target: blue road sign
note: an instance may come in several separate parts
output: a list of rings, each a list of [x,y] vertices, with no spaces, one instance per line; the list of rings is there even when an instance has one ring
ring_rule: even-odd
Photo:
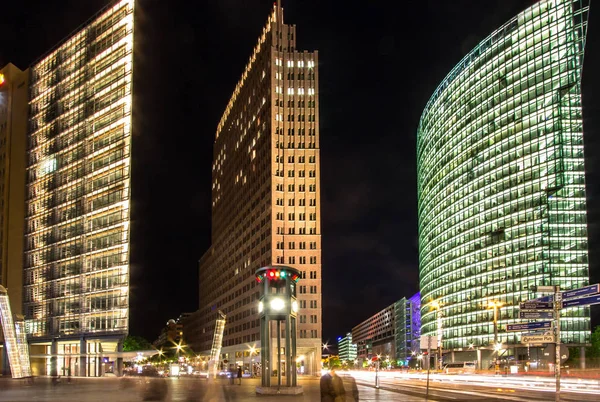
[[[519,313],[519,318],[524,319],[553,319],[554,317],[554,312],[552,311],[534,310],[521,310]]]
[[[553,307],[554,302],[546,302],[532,301],[528,301],[526,302],[520,303],[520,309],[527,310],[552,310],[554,306]]]
[[[600,304],[600,295],[593,295],[595,296],[590,296],[582,298],[576,299],[566,300],[562,302],[562,308],[564,308],[576,306],[580,306],[596,304]]]
[[[576,289],[562,292],[562,300],[570,298],[596,294],[600,293],[600,287],[599,283],[594,285],[591,285]]]
[[[533,299],[526,301],[527,303],[530,302],[553,302],[554,300],[554,295],[548,295],[546,296],[545,296]]]
[[[545,329],[552,327],[552,321],[544,321],[542,322],[535,322],[516,324],[507,324],[507,331],[527,331]]]

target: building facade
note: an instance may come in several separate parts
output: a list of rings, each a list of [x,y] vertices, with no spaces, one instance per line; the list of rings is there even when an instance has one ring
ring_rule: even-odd
[[[243,364],[250,347],[260,347],[257,305],[260,294],[254,275],[255,269],[275,264],[284,264],[302,271],[297,294],[299,302],[297,344],[298,364],[305,373],[320,374],[321,338],[321,257],[319,111],[318,82],[318,53],[296,50],[296,26],[283,23],[283,9],[275,4],[273,10],[218,126],[215,139],[212,173],[212,245],[199,262],[200,292],[200,339],[194,344],[200,344],[200,353],[208,355],[212,345],[215,324],[221,310],[227,317],[222,347],[223,360]]]
[[[362,362],[368,360],[377,355],[387,359],[396,360],[396,355],[395,338],[396,334],[395,313],[395,304],[392,304],[359,324],[352,329],[352,340],[357,346],[357,353],[358,359]]]
[[[122,340],[128,331],[129,290],[130,158],[131,134],[133,26],[134,0],[120,0],[106,8],[31,67],[29,94],[29,120],[27,142],[25,205],[24,295],[23,308],[33,355],[59,355],[58,359],[39,358],[34,361],[34,373],[91,376],[100,375],[106,368],[102,357],[120,350]]]
[[[384,361],[388,359],[396,366],[408,365],[410,360],[415,359],[419,349],[420,323],[420,296],[418,292],[409,299],[403,298],[385,308],[356,326],[352,329],[351,338],[357,348],[357,358],[363,362],[378,356]]]
[[[0,284],[7,289],[12,313],[22,315],[23,275],[23,246],[25,199],[24,183],[25,179],[25,155],[27,131],[29,70],[22,71],[10,63],[0,69]],[[2,347],[1,361],[3,374],[7,375],[9,371],[8,362]]]
[[[414,359],[420,349],[420,329],[421,325],[420,318],[420,292],[407,299],[405,297],[394,304],[395,324],[395,356],[400,365],[405,366],[409,365],[409,361]]]
[[[589,282],[581,89],[581,76],[589,6],[586,0],[544,0],[523,11],[481,42],[444,79],[427,104],[419,124],[417,144],[420,269],[422,334],[442,337],[444,351],[489,349],[494,340],[493,306],[500,304],[496,325],[499,341],[511,348],[507,354],[522,360],[520,352],[510,346],[520,344],[520,332],[506,332],[506,325],[520,322],[518,303],[538,296],[530,291],[532,285],[560,285],[562,290],[581,287]],[[571,345],[590,343],[590,314],[588,306],[562,310],[561,341]]]
[[[338,338],[338,353],[340,361],[344,361],[349,363],[351,367],[357,357],[357,346],[352,340],[352,333],[347,333],[343,338],[341,337]]]

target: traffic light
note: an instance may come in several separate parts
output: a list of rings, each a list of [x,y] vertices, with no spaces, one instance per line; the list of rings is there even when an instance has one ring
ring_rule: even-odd
[[[281,269],[271,269],[256,275],[256,279],[258,283],[261,283],[265,278],[269,280],[276,280],[285,279],[286,277],[290,277],[292,281],[296,282],[299,280],[299,276],[295,273],[291,273],[285,270]]]

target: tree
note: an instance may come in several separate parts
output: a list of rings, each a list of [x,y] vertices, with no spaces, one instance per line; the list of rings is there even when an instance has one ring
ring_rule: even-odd
[[[151,350],[155,349],[149,341],[142,337],[138,336],[127,336],[123,342],[123,351],[132,351]]]
[[[594,331],[591,335],[591,347],[586,348],[586,357],[593,358],[600,358],[600,325],[595,327]]]

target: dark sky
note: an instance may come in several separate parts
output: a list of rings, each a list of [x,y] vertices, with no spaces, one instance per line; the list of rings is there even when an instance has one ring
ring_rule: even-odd
[[[530,0],[384,0],[380,1],[284,0],[285,20],[298,26],[298,49],[319,50],[321,122],[324,341],[331,341],[363,320],[402,297],[409,297],[418,290],[415,134],[421,112],[437,85],[461,58],[482,39],[534,1]],[[134,79],[133,202],[131,293],[131,333],[154,340],[167,319],[198,308],[197,261],[210,244],[210,199],[212,147],[216,126],[271,10],[272,0],[137,0]],[[3,5],[0,23],[0,67],[10,61],[24,69],[109,2],[108,0],[13,1]],[[595,156],[600,150],[598,136],[600,101],[597,73],[600,69],[600,19],[592,8],[583,83],[590,233],[591,284],[599,282],[600,164]]]

